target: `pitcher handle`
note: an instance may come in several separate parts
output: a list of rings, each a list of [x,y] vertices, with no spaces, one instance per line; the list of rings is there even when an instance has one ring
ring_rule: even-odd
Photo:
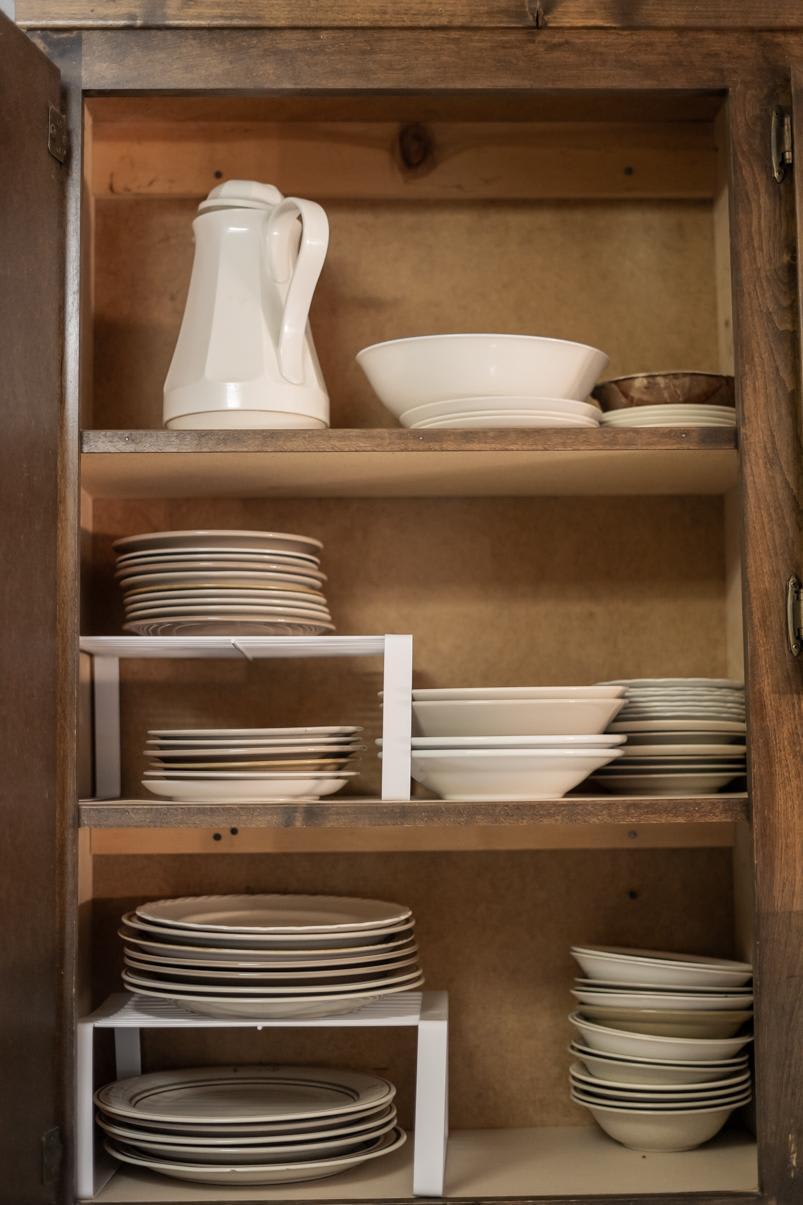
[[[329,226],[324,208],[314,202],[288,196],[273,209],[268,220],[267,235],[271,272],[276,283],[289,282],[282,316],[278,347],[278,361],[280,370],[287,382],[303,384],[305,336],[310,306],[328,248]],[[301,239],[295,264],[291,249],[293,225],[297,216],[301,219]]]

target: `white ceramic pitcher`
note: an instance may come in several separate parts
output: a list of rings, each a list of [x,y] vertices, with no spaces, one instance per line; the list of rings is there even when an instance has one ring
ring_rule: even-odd
[[[283,197],[276,187],[252,181],[231,180],[211,190],[194,221],[195,255],[185,310],[174,354],[164,387],[164,424],[175,429],[321,428],[329,425],[329,399],[308,325],[308,312],[328,247],[328,222],[324,210],[312,201]]]

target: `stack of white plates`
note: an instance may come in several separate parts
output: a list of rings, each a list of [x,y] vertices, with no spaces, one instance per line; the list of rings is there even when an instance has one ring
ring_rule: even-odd
[[[620,757],[624,738],[603,731],[622,706],[624,687],[611,685],[591,687],[537,687],[418,689],[413,691],[412,778],[442,798],[472,801],[521,801],[562,797],[594,771]]]
[[[599,771],[594,777],[594,784],[610,792],[668,796],[686,796],[714,793],[744,776],[746,751],[744,687],[742,683],[721,679],[681,679],[622,680],[619,684],[626,687],[627,701],[609,730],[627,735],[627,745],[620,766]]]
[[[675,405],[666,404],[637,406],[603,412],[600,419],[601,425],[605,427],[624,427],[629,428],[656,427],[723,427],[734,428],[736,424],[735,409],[731,406],[683,404]]]
[[[326,1178],[400,1148],[407,1138],[397,1123],[394,1085],[375,1076],[331,1068],[283,1066],[233,1066],[158,1072],[113,1082],[95,1092],[98,1123],[107,1136],[105,1147],[119,1161],[179,1180],[220,1185],[266,1185]]]
[[[569,1017],[581,1037],[569,1047],[577,1060],[570,1069],[572,1100],[588,1108],[605,1133],[632,1149],[672,1151],[690,1149],[715,1136],[733,1110],[751,1099],[751,1076],[744,1048],[751,1040],[752,1000],[750,964],[715,958],[613,947],[575,946],[571,952],[584,971],[572,990],[579,1010]]]
[[[309,635],[335,631],[322,586],[327,577],[319,568],[320,541],[305,536],[276,532],[197,530],[153,533],[116,540],[117,576],[124,596],[125,630],[147,636],[195,634],[292,634]]]
[[[267,1018],[320,1017],[350,1012],[381,997],[417,989],[423,982],[414,933],[414,919],[408,906],[368,899],[287,894],[184,897],[143,904],[123,918],[124,962],[123,983],[136,994],[180,1003],[192,1011],[208,1016]]]
[[[250,729],[227,729],[149,730],[145,753],[151,768],[146,771],[142,784],[153,794],[181,802],[318,798],[335,793],[356,776],[354,755],[365,747],[359,744],[359,726],[333,726]]]
[[[577,400],[523,396],[500,397],[486,396],[473,396],[441,401],[414,407],[402,413],[399,420],[404,427],[427,429],[460,428],[516,428],[599,427],[601,411],[596,405]]]

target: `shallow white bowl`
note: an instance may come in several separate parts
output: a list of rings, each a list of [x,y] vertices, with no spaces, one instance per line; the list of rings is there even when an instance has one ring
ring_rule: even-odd
[[[577,1103],[589,1109],[595,1120],[608,1135],[630,1149],[648,1152],[673,1152],[694,1149],[715,1136],[725,1123],[735,1107],[750,1100],[748,1095],[743,1101],[725,1105],[672,1113],[649,1110],[623,1109],[607,1106],[589,1104],[573,1097]]]
[[[752,1009],[747,1010],[720,1012],[714,1011],[650,1009],[610,1007],[594,1005],[581,1005],[581,1011],[583,1018],[629,1032],[674,1037],[705,1038],[725,1038],[735,1036],[745,1024],[751,1020],[753,1015]]]
[[[744,1073],[750,1067],[747,1055],[739,1055],[733,1058],[698,1062],[677,1062],[669,1060],[652,1060],[635,1056],[628,1057],[606,1054],[574,1041],[568,1048],[570,1053],[584,1064],[591,1073],[601,1080],[632,1084],[673,1085],[714,1082],[728,1075]]]
[[[584,344],[543,337],[507,334],[444,334],[398,339],[369,346],[358,353],[356,359],[383,404],[397,417],[414,407],[441,401],[482,394],[502,398],[526,395],[583,401],[609,361],[605,353]]]
[[[625,687],[610,685],[612,686],[569,686],[445,688],[421,688],[412,690],[412,699],[417,702],[431,701],[514,700],[527,700],[618,699],[624,697]]]
[[[593,769],[619,755],[619,751],[611,749],[564,752],[501,750],[442,751],[438,750],[412,751],[412,778],[445,799],[465,799],[475,801],[522,801],[546,798],[559,798],[583,781]]]
[[[635,1055],[650,1059],[667,1059],[675,1062],[706,1061],[731,1058],[753,1040],[750,1034],[727,1038],[696,1038],[664,1036],[634,1032],[586,1020],[576,1013],[569,1016],[570,1023],[581,1033],[585,1043],[595,1049],[603,1052],[627,1056]]]
[[[601,734],[623,706],[620,699],[577,699],[547,699],[414,701],[412,705],[414,734],[425,736],[491,736]]]
[[[682,994],[670,992],[624,991],[620,989],[578,987],[571,990],[572,994],[582,1004],[626,1008],[659,1008],[672,1011],[677,1010],[682,1012],[716,1010],[721,1011],[740,1010],[753,1005],[753,994],[730,995],[710,993]]]
[[[572,947],[571,954],[580,965],[585,975],[595,979],[624,984],[646,984],[658,987],[678,986],[707,988],[722,987],[739,987],[752,979],[752,968],[750,964],[732,960],[666,952],[602,946],[576,946]]]
[[[624,1096],[659,1102],[683,1098],[726,1093],[736,1089],[740,1092],[750,1081],[750,1070],[746,1068],[735,1074],[710,1081],[691,1081],[687,1083],[639,1083],[601,1078],[590,1073],[584,1062],[574,1062],[570,1069],[570,1077],[581,1089],[584,1085],[590,1092],[615,1097]]]

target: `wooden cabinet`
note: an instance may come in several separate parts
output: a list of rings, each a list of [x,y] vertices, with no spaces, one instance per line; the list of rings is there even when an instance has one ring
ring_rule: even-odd
[[[717,4],[700,31],[567,28],[558,18],[583,6],[539,4],[523,23],[514,5],[476,6],[500,16],[421,28],[422,16],[388,29],[388,5],[359,27],[310,28],[307,12],[277,28],[225,28],[208,5],[207,28],[108,28],[97,5],[95,27],[26,34],[3,22],[2,122],[7,159],[0,336],[8,383],[3,447],[6,829],[4,983],[4,1201],[18,1205],[72,1201],[73,1023],[119,983],[118,917],[133,900],[214,890],[323,890],[401,898],[415,907],[428,983],[452,993],[452,1140],[447,1194],[454,1199],[724,1201],[793,1205],[803,1196],[800,987],[803,957],[801,661],[789,651],[785,623],[786,580],[801,569],[796,167],[777,183],[770,162],[770,114],[779,105],[797,121],[803,34],[717,31]],[[90,709],[78,635],[120,631],[110,543],[133,531],[186,527],[297,529],[323,538],[332,607],[340,632],[413,632],[418,684],[578,683],[635,675],[746,675],[751,758],[748,792],[687,800],[598,797],[492,805],[381,801],[371,759],[355,797],[309,806],[174,809],[140,798],[142,735],[154,715],[214,723],[340,722],[347,711],[377,735],[376,675],[333,663],[125,662],[122,680],[122,799],[91,802]],[[639,1158],[605,1140],[569,1102],[565,1083],[570,943],[579,939],[753,956],[757,988],[755,1134],[743,1117],[718,1142],[687,1155]],[[161,388],[183,307],[194,205],[219,178],[259,177],[323,202],[333,225],[331,252],[311,318],[334,407],[326,432],[169,432],[161,429]],[[352,362],[361,345],[397,335],[486,328],[574,337],[609,350],[613,374],[675,367],[736,372],[739,430],[402,431],[379,405]],[[272,1192],[223,1192],[119,1173],[97,1198],[106,1202],[410,1199],[408,1165],[391,1172]],[[312,1035],[193,1032],[144,1044],[148,1066],[323,1056]],[[408,1119],[412,1095],[408,1038],[381,1029],[366,1036],[327,1035],[326,1057],[391,1073]],[[72,148],[64,166],[48,150],[48,105],[66,112]],[[53,4],[38,23],[84,24],[69,5]],[[18,4],[21,19],[36,26],[35,6]]]

